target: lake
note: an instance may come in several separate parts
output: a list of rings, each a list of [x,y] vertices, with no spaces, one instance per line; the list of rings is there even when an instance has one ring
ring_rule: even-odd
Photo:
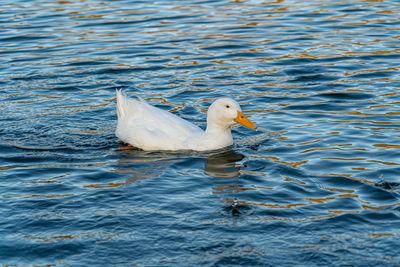
[[[0,263],[4,266],[375,266],[400,266],[400,69],[400,3],[394,0],[318,1],[283,0],[183,1],[118,1],[74,0],[52,1],[4,0],[0,6],[0,199]],[[235,143],[231,148],[206,152],[145,152],[118,141],[114,133],[117,124],[115,89],[121,89],[131,97],[141,97],[156,106],[174,113],[204,128],[207,108],[215,98],[228,96],[238,101],[247,117],[257,124],[259,131],[235,126],[232,131]]]

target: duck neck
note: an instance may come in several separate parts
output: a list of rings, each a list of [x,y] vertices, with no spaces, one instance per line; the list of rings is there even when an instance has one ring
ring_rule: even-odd
[[[219,125],[211,123],[209,123],[208,125],[207,123],[206,134],[221,137],[230,137],[231,139],[231,131],[230,127],[222,127]]]
[[[211,150],[212,149],[219,149],[233,144],[233,140],[230,127],[224,128],[219,125],[208,124],[206,129],[205,134],[203,141],[205,143],[207,143]]]

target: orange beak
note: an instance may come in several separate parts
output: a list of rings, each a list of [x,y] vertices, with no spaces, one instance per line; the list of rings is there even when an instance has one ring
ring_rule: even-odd
[[[237,116],[234,120],[235,122],[239,123],[248,128],[255,129],[257,128],[255,124],[250,121],[242,112],[238,111],[238,115]]]

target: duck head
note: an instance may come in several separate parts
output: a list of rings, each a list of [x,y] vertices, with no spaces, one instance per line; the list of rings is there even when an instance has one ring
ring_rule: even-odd
[[[219,127],[225,129],[229,129],[234,123],[239,123],[246,127],[254,129],[258,128],[248,119],[245,116],[242,112],[240,105],[234,100],[230,98],[219,98],[212,103],[208,110],[207,115],[207,125],[213,127]]]

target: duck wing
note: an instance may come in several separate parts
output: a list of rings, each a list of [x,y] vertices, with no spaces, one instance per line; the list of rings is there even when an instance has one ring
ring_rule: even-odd
[[[197,126],[171,113],[153,106],[140,99],[131,99],[125,96],[121,91],[117,91],[117,106],[118,122],[116,134],[121,140],[137,147],[148,150],[171,149],[171,150],[182,149],[186,149],[188,139],[203,132],[203,130]]]

